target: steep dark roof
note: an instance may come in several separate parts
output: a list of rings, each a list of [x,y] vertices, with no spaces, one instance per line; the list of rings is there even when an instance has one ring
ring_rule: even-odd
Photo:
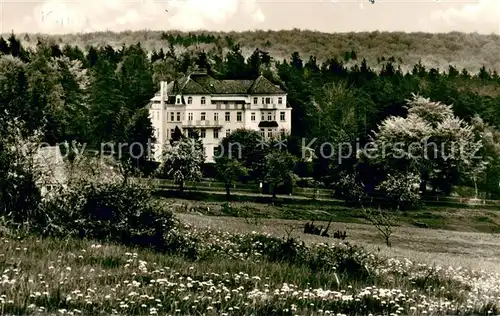
[[[185,84],[182,90],[191,91],[192,94],[206,94],[211,92],[208,90],[203,86],[199,83],[193,80],[188,80]]]
[[[283,94],[284,92],[282,89],[275,85],[270,81],[266,78],[262,76],[259,76],[253,83],[250,89],[250,94]]]
[[[167,94],[178,94],[240,94],[284,94],[284,91],[264,77],[260,76],[254,80],[217,80],[205,73],[192,73],[192,74],[182,77],[167,85]]]

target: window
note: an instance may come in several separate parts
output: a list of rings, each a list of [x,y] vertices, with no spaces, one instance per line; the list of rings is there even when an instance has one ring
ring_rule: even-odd
[[[226,132],[226,137],[229,137],[230,135],[230,129],[227,129]]]
[[[188,113],[188,120],[191,121],[193,120],[193,113],[189,112],[191,113]]]
[[[258,103],[258,98],[256,97],[253,98],[253,103],[254,105]]]
[[[242,121],[242,112],[237,112],[237,121],[240,122]]]
[[[255,121],[256,118],[255,113],[256,112],[252,112],[251,115],[251,121]]]
[[[265,116],[264,112],[261,112],[261,121],[265,121]]]
[[[193,97],[188,97],[188,104],[192,104],[193,99],[191,98]]]
[[[157,110],[156,115],[157,121],[159,118],[159,113]]]
[[[265,99],[266,98],[262,97],[262,104],[265,104]]]
[[[218,114],[218,113],[214,113],[214,121],[218,121],[218,117],[219,119]]]
[[[281,136],[284,138],[286,135],[286,131],[283,127],[283,129],[281,129]]]
[[[280,112],[280,121],[285,121],[285,112],[281,111],[283,112]]]
[[[178,112],[177,113],[177,121],[180,121],[181,119],[181,115],[180,114],[182,113]]]
[[[206,104],[206,98],[205,97],[201,97],[201,104],[204,105]]]
[[[268,97],[265,99],[266,103],[267,104],[271,104],[271,99],[272,98]]]
[[[201,121],[205,121],[206,119],[206,112],[201,112]]]
[[[205,129],[201,129],[200,133],[200,137],[203,138],[207,137],[206,136],[206,130]]]
[[[174,121],[174,112],[171,112],[170,115],[170,121]]]
[[[278,104],[282,104],[282,97],[278,97]]]
[[[214,139],[218,139],[219,137],[219,131],[215,129],[213,131],[213,137]]]
[[[268,116],[266,117],[268,117],[268,121],[272,121],[272,112],[268,112]]]
[[[268,129],[268,137],[271,138],[272,138],[273,134],[273,133],[272,129]]]
[[[175,129],[170,129],[170,138],[173,138],[175,131]]]
[[[181,98],[179,95],[176,99],[176,104],[181,104]]]
[[[265,135],[265,130],[264,129],[260,129],[261,138],[262,137],[266,136]]]
[[[225,112],[225,121],[228,122],[230,121],[230,112]]]

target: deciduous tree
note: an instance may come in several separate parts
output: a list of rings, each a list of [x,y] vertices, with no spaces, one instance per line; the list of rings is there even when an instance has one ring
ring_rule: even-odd
[[[276,190],[278,185],[283,182],[288,181],[294,182],[294,173],[293,173],[295,162],[296,161],[295,157],[286,151],[276,150],[269,153],[266,157],[266,163],[267,171],[264,177],[264,181],[272,185],[272,190],[273,198],[277,197],[276,196]]]
[[[205,156],[203,151],[203,147],[200,141],[192,138],[183,137],[171,146],[165,148],[160,166],[158,172],[163,176],[172,177],[175,183],[179,185],[180,192],[183,192],[186,181],[199,181],[202,176],[202,167],[205,160]]]
[[[224,157],[218,157],[215,159],[216,167],[216,175],[217,179],[223,181],[225,186],[227,198],[231,197],[230,196],[231,185],[232,185],[234,181],[238,179],[238,177],[247,175],[248,171],[238,160],[232,158]]]
[[[451,106],[430,100],[415,94],[408,102],[408,117],[389,117],[381,123],[378,130],[374,135],[374,146],[364,152],[364,156],[373,162],[384,165],[386,170],[397,170],[401,172],[410,172],[420,174],[423,180],[421,189],[425,191],[427,180],[433,185],[434,189],[439,189],[446,193],[450,193],[453,184],[457,184],[461,176],[476,174],[475,170],[482,167],[481,159],[475,156],[478,151],[482,146],[481,140],[477,140],[473,127],[462,120],[454,116]]]

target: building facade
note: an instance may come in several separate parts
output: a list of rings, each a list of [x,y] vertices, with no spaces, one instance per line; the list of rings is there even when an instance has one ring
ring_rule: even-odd
[[[190,130],[196,130],[203,143],[207,162],[214,162],[213,156],[215,148],[219,145],[221,140],[235,130],[244,128],[259,131],[264,138],[278,137],[291,132],[291,108],[287,104],[287,95],[283,90],[261,75],[256,80],[216,80],[205,72],[195,72],[169,83],[161,82],[160,90],[151,100],[149,107],[150,118],[155,131],[156,143],[154,147],[156,160],[160,158],[163,146],[168,145],[177,126],[185,136],[189,135]]]

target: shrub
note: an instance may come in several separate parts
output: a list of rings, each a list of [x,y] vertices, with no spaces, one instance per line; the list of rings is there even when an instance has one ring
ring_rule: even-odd
[[[335,271],[351,279],[366,279],[370,278],[370,272],[368,267],[374,266],[373,258],[361,247],[355,246],[348,243],[335,245],[317,244],[310,246],[306,246],[303,242],[299,242],[293,238],[278,238],[273,236],[260,234],[248,234],[244,235],[234,235],[229,239],[234,248],[233,253],[261,254],[258,256],[272,262],[278,262],[285,263],[296,266],[304,266],[315,272],[322,271],[331,272]]]
[[[399,173],[388,174],[386,179],[382,181],[378,188],[383,192],[389,205],[395,207],[402,209],[416,206],[420,200],[420,196],[418,192],[421,181],[420,176],[414,173]]]
[[[84,181],[62,191],[53,198],[44,202],[41,206],[34,229],[45,236],[57,236],[85,238],[108,241],[131,245],[152,246],[161,249],[165,248],[164,233],[174,226],[175,222],[171,213],[165,210],[152,198],[150,188],[143,184],[126,184],[118,183],[96,184],[91,181]]]
[[[337,194],[341,196],[348,203],[358,203],[362,198],[366,196],[364,186],[358,179],[356,174],[342,172],[339,180],[335,184]]]

